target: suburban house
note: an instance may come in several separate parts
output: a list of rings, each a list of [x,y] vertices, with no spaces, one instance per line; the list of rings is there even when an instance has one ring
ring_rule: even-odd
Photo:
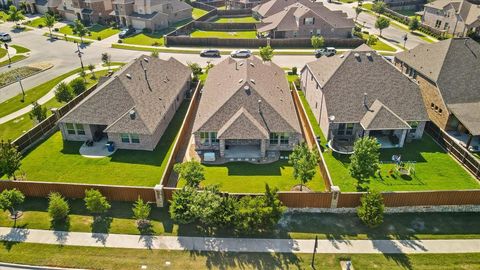
[[[433,123],[447,132],[461,144],[471,151],[480,151],[480,44],[469,38],[453,38],[436,43],[420,45],[411,50],[399,53],[395,57],[395,65],[403,72],[418,82],[428,114]]]
[[[161,60],[157,58],[148,56],[141,56],[128,64],[103,83],[63,117],[58,121],[64,140],[77,141],[85,141],[90,140],[97,141],[108,136],[108,141],[112,141],[117,149],[154,150],[157,144],[184,98],[190,87],[191,70],[174,58],[167,60]]]
[[[480,7],[478,3],[474,3],[470,0],[438,0],[433,2],[429,3],[424,6],[424,10],[422,14],[422,22],[427,25],[433,28],[444,31],[455,36],[463,37],[469,34],[480,35]]]
[[[178,22],[191,19],[192,17],[192,7],[184,2],[176,0],[113,0],[114,11],[112,13],[120,25],[124,27],[132,27],[139,30],[148,29],[155,31],[166,28]]]
[[[215,153],[215,157],[230,158],[263,158],[278,154],[281,151],[290,151],[303,139],[295,107],[285,73],[280,67],[271,62],[264,62],[256,57],[240,60],[229,58],[216,65],[210,70],[201,95],[193,129],[195,149],[200,156]]]
[[[354,142],[358,137],[369,136],[377,138],[382,148],[392,148],[403,147],[405,143],[421,138],[428,116],[426,112],[418,85],[405,75],[400,72],[389,62],[366,45],[362,45],[357,48],[342,55],[337,55],[330,57],[323,57],[306,65],[301,71],[301,87],[320,127],[333,150],[341,152],[352,152]]]
[[[62,16],[67,20],[72,21],[78,19],[87,24],[99,23],[103,23],[107,22],[110,18],[110,14],[112,11],[112,0],[62,0],[62,1],[58,8],[58,13]]]
[[[352,31],[355,25],[353,19],[347,17],[347,14],[341,11],[334,11],[329,9],[321,2],[312,2],[308,0],[300,0],[296,1],[286,0],[273,0],[257,6],[253,9],[253,15],[262,20],[257,25],[257,31],[261,36],[275,38],[309,38],[316,35],[328,38],[347,38],[352,37]]]
[[[226,2],[226,6],[227,6],[231,9],[250,9],[254,7],[263,2],[265,1],[263,0],[227,0]]]
[[[62,0],[38,0],[32,1],[34,0],[30,0],[26,2],[27,4],[27,10],[28,8],[28,2],[31,1],[35,3],[32,4],[32,13],[36,13],[37,12],[41,14],[44,14],[48,12],[54,13],[58,13],[58,9],[61,4],[62,4]]]

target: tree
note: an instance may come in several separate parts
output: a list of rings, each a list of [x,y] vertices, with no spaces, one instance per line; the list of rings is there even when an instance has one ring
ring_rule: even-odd
[[[174,165],[174,170],[179,176],[181,178],[185,179],[188,187],[189,186],[195,188],[199,186],[200,182],[204,180],[205,179],[204,174],[204,169],[200,163],[199,162],[192,159],[192,160],[182,163],[178,163]]]
[[[68,215],[70,210],[68,202],[66,200],[60,193],[56,192],[53,192],[49,194],[49,199],[48,212],[53,221],[53,222],[57,222],[62,221],[66,219]]]
[[[318,49],[324,46],[324,38],[321,36],[312,36],[311,39],[311,44],[314,49]]]
[[[371,227],[375,227],[383,223],[384,206],[383,197],[379,192],[375,191],[370,191],[362,195],[361,200],[361,206],[357,210],[357,215],[367,226]]]
[[[156,50],[151,52],[151,56],[155,58],[159,58],[159,52]]]
[[[379,1],[375,2],[372,6],[372,11],[376,12],[378,14],[383,14],[385,12],[386,8],[387,7],[385,2],[381,1]]]
[[[19,4],[20,9],[24,12],[26,13],[27,9],[27,5],[25,1],[21,1]]]
[[[207,73],[208,75],[209,70],[213,68],[214,66],[214,64],[209,61],[207,61],[207,64],[205,68],[205,73]]]
[[[289,164],[293,165],[294,173],[294,178],[300,181],[301,185],[300,186],[300,191],[302,191],[303,185],[312,179],[316,173],[316,169],[318,165],[319,157],[318,153],[315,151],[310,151],[306,143],[302,141],[302,143],[296,146],[292,152],[289,157]]]
[[[192,71],[193,77],[194,80],[198,80],[199,75],[203,74],[202,73],[202,69],[199,64],[190,62],[188,65]]]
[[[102,53],[101,58],[102,62],[106,65],[108,66],[108,71],[110,71],[111,60],[111,56],[107,53]]]
[[[45,13],[45,15],[43,17],[44,22],[46,27],[48,27],[50,35],[50,39],[52,39],[52,30],[51,30],[54,26],[56,22],[56,20],[55,16],[48,13]]]
[[[196,215],[192,210],[194,198],[196,194],[195,188],[189,186],[185,186],[181,189],[173,193],[172,198],[169,209],[170,216],[173,221],[179,224],[187,224],[192,222],[196,220]]]
[[[271,61],[274,55],[274,50],[270,47],[272,46],[266,46],[264,47],[260,47],[259,50],[260,57],[261,57],[263,61]]]
[[[414,18],[410,20],[409,25],[409,30],[413,32],[414,31],[418,29],[420,25],[420,23],[417,17],[414,17]]]
[[[23,15],[22,11],[19,10],[14,6],[13,5],[9,7],[8,16],[8,21],[11,21],[17,24],[17,22],[24,19],[24,15]]]
[[[72,26],[72,32],[81,38],[81,43],[83,43],[83,37],[88,33],[88,29],[85,26],[79,19],[75,20]]]
[[[105,196],[103,196],[101,192],[99,190],[93,189],[87,189],[89,190],[85,190],[85,199],[84,197],[85,205],[86,209],[91,213],[95,215],[100,215],[106,213],[111,207],[111,206]]]
[[[368,35],[368,37],[366,41],[366,43],[368,46],[372,46],[376,44],[378,42],[378,38],[374,35]]]
[[[6,141],[6,142],[2,140],[0,143],[0,172],[1,172],[7,175],[9,180],[12,176],[15,181],[16,179],[15,172],[20,168],[22,155],[18,150],[16,146],[11,143],[11,141]]]
[[[94,72],[95,66],[93,64],[89,64],[88,67],[89,70],[91,75],[91,77],[94,81],[96,78],[96,76]]]
[[[363,13],[363,10],[361,6],[357,6],[356,8],[355,6],[355,12],[356,14],[355,21],[358,22],[358,17],[361,13],[362,11]]]
[[[149,220],[148,220],[151,210],[151,206],[147,203],[143,201],[139,196],[136,202],[135,202],[133,207],[132,210],[134,215],[133,216],[137,221],[137,225],[139,228],[143,228],[149,225]]]
[[[29,112],[30,119],[34,119],[38,122],[40,122],[46,119],[47,117],[47,108],[43,107],[36,101],[35,101],[32,103],[33,107],[30,113]]]
[[[371,137],[364,137],[355,141],[353,150],[354,152],[350,158],[351,163],[349,168],[351,176],[361,181],[367,179],[375,174],[379,168],[379,159],[380,151],[379,153],[380,145],[375,138]]]
[[[4,211],[8,210],[15,221],[17,218],[18,211],[16,209],[16,207],[24,202],[25,198],[24,194],[20,191],[14,188],[15,189],[6,190],[8,189],[4,190],[0,193],[0,209]]]
[[[382,30],[389,27],[390,23],[390,20],[384,17],[378,17],[375,23],[375,28],[379,29],[380,33],[380,36],[382,36]]]
[[[72,100],[74,96],[73,95],[72,90],[70,86],[63,82],[62,82],[56,87],[55,92],[55,96],[58,102],[68,102]]]
[[[75,95],[78,95],[82,93],[86,90],[86,85],[85,81],[81,78],[77,78],[72,81],[71,81],[69,85],[71,89]]]

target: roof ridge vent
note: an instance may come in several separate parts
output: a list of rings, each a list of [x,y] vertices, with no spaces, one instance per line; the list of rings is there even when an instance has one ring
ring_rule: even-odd
[[[143,60],[148,63],[149,61],[149,59],[145,57],[144,56]]]
[[[250,83],[251,82],[255,84],[255,80],[254,79],[250,79]]]
[[[242,83],[243,82],[243,78],[241,78],[238,82],[238,83]]]
[[[132,79],[132,78],[131,74],[127,73],[126,76],[128,79]]]
[[[367,57],[371,57],[373,55],[369,52],[367,52],[366,55]]]
[[[253,62],[250,62],[250,64],[252,67],[256,67],[255,66]]]
[[[360,54],[358,53],[354,53],[354,55],[356,58],[360,58]]]

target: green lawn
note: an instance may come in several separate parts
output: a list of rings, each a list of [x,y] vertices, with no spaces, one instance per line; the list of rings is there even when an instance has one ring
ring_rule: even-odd
[[[90,35],[86,35],[84,38],[94,39],[95,41],[99,36],[102,40],[109,37],[120,32],[120,31],[121,30],[110,27],[98,24],[96,24],[89,27],[88,28],[89,32],[90,30]],[[73,35],[72,26],[71,28],[70,24],[59,29],[59,32],[63,34],[71,35],[78,36],[74,34]]]
[[[259,22],[257,19],[251,16],[247,16],[243,17],[233,17],[227,18],[229,17],[222,17],[218,18],[213,22],[218,23],[255,23]]]
[[[201,9],[197,8],[193,8],[192,12],[192,16],[195,20],[208,13],[208,11]]]
[[[178,132],[188,107],[188,102],[184,102],[178,110],[154,151],[118,150],[113,156],[98,159],[94,159],[82,157],[78,151],[83,142],[77,142],[63,141],[61,133],[57,132],[29,152],[22,161],[22,165],[21,170],[25,172],[27,180],[39,181],[104,184],[136,186],[153,186],[159,182],[164,170],[170,153],[173,147],[174,140]]]
[[[255,39],[256,37],[256,31],[238,31],[234,32],[216,31],[205,31],[197,30],[193,32],[192,32],[190,36],[196,38],[225,38],[246,39]]]
[[[372,49],[380,51],[387,51],[396,52],[396,49],[389,45],[379,39],[374,45],[370,46]],[[368,35],[363,33],[363,38],[366,40],[368,37]]]
[[[7,55],[7,50],[3,48],[0,48],[0,58],[2,58]]]
[[[463,168],[447,153],[431,139],[429,135],[425,134],[421,140],[408,143],[401,149],[385,149],[381,150],[380,160],[387,163],[380,165],[381,177],[377,176],[369,180],[367,184],[370,188],[382,191],[409,191],[432,190],[447,190],[476,189],[480,188],[478,181],[474,178]],[[357,186],[357,180],[350,176],[348,168],[349,166],[349,156],[326,151],[323,155],[334,184],[339,186],[343,192],[362,190]],[[415,162],[415,175],[410,179],[404,179],[393,175],[391,176],[387,173],[395,166],[390,163],[391,156],[401,154],[403,162],[411,161]],[[316,135],[321,137],[322,145],[326,144],[325,139],[311,110],[306,110]],[[307,102],[303,99],[304,106],[308,107]]]
[[[30,49],[17,45],[11,45],[11,47],[15,48],[17,53],[25,53],[30,52]]]
[[[16,62],[18,62],[27,58],[27,56],[21,55],[13,55],[15,56],[11,57],[11,62],[12,64]],[[9,60],[8,59],[2,62],[0,62],[0,67],[7,66],[9,64]],[[1,111],[0,113],[1,115]]]
[[[33,20],[29,20],[29,22],[25,24],[32,27],[39,27],[39,25],[43,25],[41,26],[45,27],[45,21],[43,17],[38,17],[40,18],[37,18]]]
[[[280,190],[287,191],[291,190],[293,186],[300,183],[293,178],[293,167],[284,160],[280,160],[270,164],[253,164],[246,162],[230,162],[220,165],[202,165],[205,169],[205,180],[200,183],[203,186],[218,184],[222,191],[234,192],[261,193],[265,191],[265,183],[272,187],[276,187]],[[311,189],[317,191],[325,191],[325,185],[318,169],[315,177],[306,185]],[[186,184],[182,178],[177,186],[182,187]]]
[[[123,43],[128,44],[142,45],[153,46],[163,46],[164,44],[164,40],[163,36],[166,32],[153,32],[155,33],[148,34],[144,33],[140,33],[127,38],[123,39]]]
[[[36,125],[36,122],[30,118],[28,114],[23,115],[6,123],[0,124],[0,139],[9,140],[7,139],[13,140],[15,139]],[[47,116],[51,115],[51,108],[59,108],[66,104],[59,102],[54,98],[41,106],[48,108],[47,109]],[[107,71],[106,69],[101,71],[95,72],[97,79],[92,79],[90,75],[87,75],[87,88],[88,88],[96,84],[98,77],[106,75]]]
[[[8,17],[8,14],[4,11],[0,11],[0,19],[4,21],[7,21]]]
[[[152,250],[88,247],[60,246],[53,245],[22,243],[13,243],[1,242],[0,256],[4,262],[74,268],[129,270],[138,269],[145,265],[147,269],[174,269],[178,270],[189,269],[240,269],[244,270],[253,269],[311,269],[311,254],[275,253],[256,253],[248,252],[242,253]],[[471,270],[480,268],[480,254],[476,253],[468,254],[416,254],[412,255],[402,254],[316,254],[315,269],[340,269],[340,261],[350,259],[355,269],[416,269],[420,270],[447,269],[456,269]]]

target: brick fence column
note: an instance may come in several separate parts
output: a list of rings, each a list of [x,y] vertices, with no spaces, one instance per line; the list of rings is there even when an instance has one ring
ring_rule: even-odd
[[[164,198],[163,185],[159,184],[157,186],[156,184],[154,188],[156,203],[157,207],[164,207],[164,203],[165,199]]]
[[[339,187],[337,186],[331,186],[332,198],[331,204],[331,208],[337,208],[338,202],[339,197],[341,192]]]

